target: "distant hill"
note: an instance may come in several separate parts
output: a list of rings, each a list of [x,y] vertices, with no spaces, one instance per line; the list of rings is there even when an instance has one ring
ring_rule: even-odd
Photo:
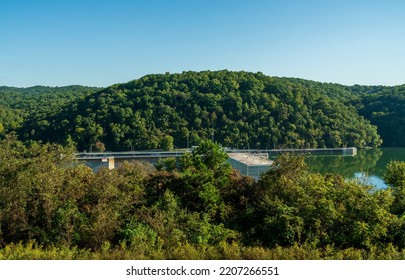
[[[359,114],[369,120],[372,124],[377,126],[379,134],[383,140],[383,146],[388,147],[401,147],[405,146],[405,85],[393,86],[360,86],[362,85],[346,86],[335,84],[321,83],[299,79],[285,79],[288,81],[303,85],[311,90],[315,90],[320,93],[336,99],[346,104],[350,104],[356,107]]]
[[[169,74],[149,75],[127,83],[119,84],[88,94],[81,94],[71,102],[48,108],[49,114],[34,114],[34,117],[27,118],[19,133],[23,139],[32,139],[55,142],[64,144],[75,142],[79,150],[88,150],[94,147],[96,142],[103,143],[108,150],[151,149],[159,148],[184,147],[198,144],[201,139],[213,139],[225,146],[243,148],[303,147],[379,146],[382,142],[375,126],[358,113],[359,109],[365,116],[368,108],[362,103],[365,96],[372,96],[386,88],[357,86],[351,87],[334,84],[321,83],[298,79],[270,77],[260,73],[223,71],[185,72],[178,74]]]
[[[74,85],[70,86],[59,87],[37,86],[24,88],[8,87],[0,87],[0,104],[15,109],[20,109],[31,112],[41,111],[45,109],[49,111],[57,107],[59,107],[81,96],[83,96],[101,89],[102,88],[89,87]]]
[[[0,88],[0,134],[8,131],[15,130],[20,127],[24,120],[28,118],[45,118],[50,115],[57,113],[63,106],[79,97],[92,93],[100,88],[77,86],[55,87],[37,86],[25,88],[7,87],[4,86]]]
[[[363,96],[361,104],[357,106],[358,108],[358,112],[378,127],[378,132],[384,141],[384,146],[398,147],[405,146],[405,85],[402,86],[390,87],[376,93]]]

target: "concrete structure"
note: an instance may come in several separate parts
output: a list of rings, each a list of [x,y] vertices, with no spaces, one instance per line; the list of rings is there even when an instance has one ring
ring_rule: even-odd
[[[295,149],[281,149],[265,150],[272,156],[276,156],[280,154],[294,154],[303,155],[324,156],[329,156],[327,155],[334,156],[338,155],[349,156],[356,156],[357,154],[357,148],[353,147],[350,147],[346,148],[317,148]]]
[[[350,156],[354,156],[358,153],[356,148],[323,148],[319,149],[283,149],[261,150],[259,153],[258,150],[243,150],[225,149],[230,157],[229,161],[233,167],[239,170],[241,174],[251,176],[257,180],[259,179],[260,175],[271,167],[273,163],[268,157],[278,156],[280,154],[284,153],[297,154],[331,156],[337,155]],[[144,151],[122,152],[86,153],[86,152],[74,154],[76,159],[83,162],[95,171],[99,170],[102,167],[106,167],[110,169],[114,169],[125,161],[139,160],[154,163],[158,162],[158,160],[170,157],[180,157],[184,154],[192,151],[192,149],[180,149],[172,151],[164,151],[158,150]]]
[[[85,165],[89,167],[95,172],[96,172],[101,168],[107,168],[110,170],[114,169],[115,167],[115,161],[114,157],[87,157],[86,159],[80,158],[79,160],[85,163]]]
[[[239,170],[241,174],[253,177],[255,180],[259,179],[261,174],[265,172],[273,165],[273,161],[268,159],[268,153],[261,154],[241,153],[228,153],[229,157],[229,162],[235,169]]]
[[[111,170],[117,168],[118,166],[126,161],[144,161],[149,162],[153,164],[158,162],[160,159],[164,159],[170,157],[181,157],[185,153],[190,151],[182,148],[182,150],[170,151],[147,151],[125,152],[83,152],[75,154],[75,159],[82,162],[89,167],[93,169],[96,173],[100,168],[105,167]]]

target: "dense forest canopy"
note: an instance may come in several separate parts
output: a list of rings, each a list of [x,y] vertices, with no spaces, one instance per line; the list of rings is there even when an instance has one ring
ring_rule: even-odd
[[[220,71],[186,72],[178,74],[149,75],[125,84],[118,84],[81,98],[66,106],[57,114],[44,118],[32,118],[27,121],[21,131],[23,137],[52,142],[63,143],[70,139],[76,142],[79,150],[87,149],[97,142],[102,142],[110,150],[151,149],[171,146],[184,147],[197,144],[201,139],[213,139],[229,147],[241,148],[302,147],[379,146],[381,141],[374,126],[358,114],[355,107],[317,89],[284,79],[271,77],[257,73]]]
[[[359,113],[369,120],[378,127],[378,133],[384,140],[384,146],[405,146],[405,85],[392,88],[388,88],[375,94],[367,95],[363,96],[361,107],[359,107]]]
[[[227,147],[242,148],[283,148],[331,147],[354,146],[358,147],[403,146],[405,131],[405,86],[390,87],[384,86],[346,86],[337,84],[316,82],[302,79],[270,77],[260,73],[224,71],[185,72],[178,74],[163,74],[149,75],[127,83],[114,85],[104,89],[73,86],[56,88],[39,86],[25,89],[0,87],[0,135],[12,131],[17,131],[21,139],[66,144],[75,144],[78,150],[90,150],[97,145],[108,150],[153,149],[159,148],[166,149],[196,145],[203,139],[213,139]]]
[[[26,88],[4,87],[0,87],[0,104],[15,109],[20,109],[32,112],[43,110],[46,106],[50,109],[54,109],[63,105],[67,102],[71,101],[80,96],[88,94],[93,92],[100,88],[77,86],[56,87],[38,86]]]
[[[97,88],[78,86],[54,87],[38,86],[26,88],[4,87],[0,87],[0,134],[6,132],[14,131],[22,125],[25,120],[32,118],[39,118],[44,119],[58,112],[63,106],[79,97],[95,92]]]

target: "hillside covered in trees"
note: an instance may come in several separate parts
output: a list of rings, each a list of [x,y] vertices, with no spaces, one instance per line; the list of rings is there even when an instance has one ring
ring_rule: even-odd
[[[378,133],[384,140],[384,145],[393,147],[398,146],[405,146],[405,85],[387,88],[375,94],[365,95],[362,99],[362,103],[359,109],[359,113],[369,120],[378,127]]]
[[[125,84],[118,84],[94,93],[80,97],[51,116],[30,118],[26,122],[20,132],[23,138],[55,142],[58,143],[75,142],[79,150],[86,150],[97,142],[104,143],[108,150],[149,149],[179,147],[198,144],[201,139],[214,139],[225,146],[239,148],[307,147],[378,146],[382,143],[375,126],[357,113],[357,109],[343,98],[338,98],[339,91],[333,90],[333,86],[325,92],[321,90],[322,86],[311,87],[299,81],[269,77],[259,73],[220,71],[206,72],[186,72],[178,74],[149,75]]]
[[[12,131],[17,131],[20,139],[76,145],[78,150],[90,150],[96,146],[112,150],[149,149],[195,146],[203,139],[213,139],[225,146],[237,148],[257,148],[292,147],[297,148],[354,146],[358,147],[403,146],[405,142],[405,86],[348,86],[291,78],[268,77],[260,73],[224,71],[184,72],[180,74],[165,74],[149,75],[124,84],[119,84],[103,89],[74,86],[55,88],[39,86],[25,89],[0,87],[0,136]]]
[[[40,119],[45,119],[51,115],[58,113],[61,108],[65,105],[79,97],[95,92],[97,88],[78,86],[54,87],[38,86],[26,88],[4,87],[0,87],[0,134],[16,130],[22,125],[24,121],[31,118]]]

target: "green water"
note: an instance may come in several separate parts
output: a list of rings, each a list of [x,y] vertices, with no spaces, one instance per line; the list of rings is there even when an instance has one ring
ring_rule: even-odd
[[[392,160],[405,161],[405,148],[380,148],[382,149],[364,150],[359,150],[357,155],[352,157],[350,156],[342,156],[338,155],[334,156],[310,156],[306,157],[306,161],[311,171],[323,173],[336,173],[341,175],[348,179],[358,179],[368,184],[374,185],[378,188],[383,188],[387,187],[382,178],[385,172],[387,164]]]

